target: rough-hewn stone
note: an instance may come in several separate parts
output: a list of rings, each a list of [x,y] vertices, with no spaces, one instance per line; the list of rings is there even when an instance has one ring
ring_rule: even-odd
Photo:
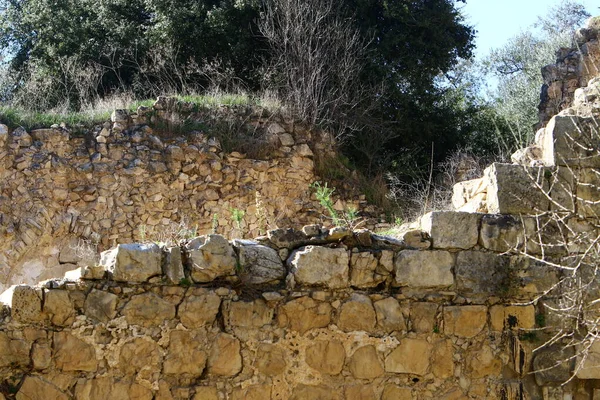
[[[341,342],[337,341],[320,341],[307,348],[306,353],[306,363],[311,367],[323,373],[331,375],[338,375],[342,370],[346,356],[344,348]]]
[[[126,318],[129,323],[134,325],[151,326],[159,326],[165,321],[175,317],[175,306],[153,293],[147,293],[139,295],[133,296],[130,301],[126,304],[121,312]]]
[[[425,340],[419,339],[406,338],[401,340],[399,345],[385,358],[385,368],[386,372],[399,373],[404,373],[418,375],[425,375],[429,367],[429,360],[433,346]]]
[[[479,222],[481,214],[465,212],[445,211],[436,211],[425,214],[420,221],[421,229],[429,234],[431,238],[433,248],[438,249],[469,249],[475,246],[478,242]]]
[[[288,260],[290,270],[293,275],[296,282],[300,284],[311,285],[325,286],[333,289],[347,287],[349,283],[349,256],[346,250],[339,248],[334,249],[314,246],[306,246],[295,251]]]
[[[162,274],[161,261],[162,263],[162,253],[160,247],[155,244],[134,244],[123,244],[119,245],[114,249],[102,253],[101,264],[104,268],[112,273],[112,277],[115,281],[132,282],[143,282],[154,276]]]
[[[205,369],[207,358],[207,354],[205,349],[206,338],[201,332],[187,331],[171,331],[169,344],[164,362],[163,370],[165,374],[171,375],[188,374],[193,377],[200,377]]]
[[[240,352],[241,347],[239,340],[232,336],[227,334],[219,334],[213,344],[208,360],[208,371],[212,374],[222,376],[233,376],[240,372],[242,368],[242,360]]]
[[[239,259],[239,267],[242,271],[241,276],[242,280],[248,284],[264,284],[280,280],[285,278],[286,270],[278,254],[274,249],[248,241],[233,241],[237,250]]]
[[[107,292],[93,289],[88,295],[85,301],[84,307],[84,311],[87,316],[98,321],[105,323],[114,318],[117,312],[116,309],[118,301],[118,297],[114,294]]]
[[[383,375],[384,371],[381,361],[380,361],[375,347],[371,345],[365,346],[359,348],[353,353],[348,362],[348,367],[353,376],[358,379],[373,379]]]
[[[233,274],[237,263],[233,248],[223,236],[213,234],[195,238],[186,245],[186,249],[188,253],[188,266],[191,271],[191,277],[196,282],[209,282],[218,277],[228,276]]]
[[[63,371],[80,371],[93,372],[97,370],[97,361],[95,349],[91,344],[87,343],[67,332],[56,332],[53,337],[54,349],[54,361],[57,368]]]
[[[454,264],[454,258],[452,254],[446,251],[430,251],[426,252],[415,250],[404,250],[397,255],[395,263],[395,279],[397,284],[401,286],[419,287],[424,288],[453,286],[454,282],[452,271]]]
[[[308,297],[303,297],[289,302],[282,306],[279,313],[278,318],[279,325],[287,327],[302,334],[312,329],[326,327],[331,321],[332,306],[328,303],[316,301]]]
[[[374,329],[376,322],[376,314],[372,302],[369,297],[359,294],[353,294],[350,299],[343,304],[340,311],[337,323],[339,328],[345,331],[365,331],[369,332]]]
[[[483,306],[452,306],[450,307],[444,307],[443,311],[444,325],[444,332],[449,335],[453,335],[470,338],[475,336],[481,332],[487,323],[487,307]]]
[[[395,331],[404,331],[407,329],[404,315],[408,311],[400,306],[397,300],[392,297],[388,297],[384,299],[377,301],[373,304],[376,312],[377,320],[377,326],[385,332],[387,333]]]
[[[24,323],[33,322],[38,322],[43,319],[42,310],[42,290],[35,287],[21,285],[14,287],[12,297],[12,317],[16,320]]]
[[[221,301],[220,297],[213,292],[208,291],[202,295],[192,295],[186,296],[182,303],[178,306],[178,315],[182,323],[186,328],[191,329],[199,328],[205,325],[210,325],[214,322],[220,307]]]

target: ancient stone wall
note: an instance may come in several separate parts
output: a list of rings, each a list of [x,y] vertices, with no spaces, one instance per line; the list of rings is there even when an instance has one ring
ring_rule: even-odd
[[[575,39],[577,45],[572,48],[562,48],[557,53],[557,63],[542,67],[542,75],[544,82],[541,94],[541,101],[539,106],[540,128],[545,126],[552,116],[571,106],[573,102],[576,89],[586,86],[590,80],[600,74],[600,44],[598,40],[598,34],[600,30],[600,17],[596,17],[589,20],[587,26],[577,31]]]
[[[589,399],[590,385],[579,380],[560,386],[570,371],[558,368],[532,375],[532,360],[551,368],[546,359],[532,356],[543,308],[529,302],[558,281],[556,273],[519,255],[502,254],[519,220],[513,217],[456,212],[435,212],[422,217],[421,228],[406,232],[402,241],[344,228],[327,229],[314,225],[298,230],[275,230],[255,241],[237,240],[229,242],[219,234],[200,237],[179,246],[161,248],[154,244],[127,244],[103,253],[100,265],[82,268],[60,280],[51,280],[37,286],[15,286],[1,297],[7,304],[0,314],[0,399],[217,399],[445,399]]]
[[[194,231],[198,234],[217,232],[237,237],[254,236],[278,226],[299,226],[320,221],[322,214],[309,186],[318,179],[315,173],[315,156],[327,157],[333,150],[332,138],[324,132],[312,131],[280,117],[267,116],[265,110],[222,110],[215,115],[202,115],[194,112],[193,104],[162,98],[152,108],[140,107],[136,114],[121,110],[112,114],[111,120],[84,135],[60,126],[28,132],[21,128],[12,130],[0,124],[0,291],[13,283],[31,283],[58,276],[71,269],[89,252],[86,248],[106,249],[117,244],[148,238],[164,241]],[[201,127],[208,117],[225,126],[222,141],[242,141],[262,159],[253,159],[239,152],[224,152],[224,143],[199,130],[177,135],[177,128],[190,122]],[[340,199],[335,207],[354,206],[362,210],[368,210],[364,197],[347,195],[346,200]],[[245,212],[239,225],[233,218],[234,208]]]

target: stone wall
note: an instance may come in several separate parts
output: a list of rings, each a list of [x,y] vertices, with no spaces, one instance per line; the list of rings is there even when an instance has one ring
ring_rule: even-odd
[[[562,48],[557,53],[557,63],[542,67],[542,75],[544,83],[541,94],[541,101],[539,107],[540,127],[545,126],[552,116],[571,106],[573,101],[576,89],[586,86],[590,80],[600,74],[600,45],[598,39],[598,33],[600,29],[600,17],[596,17],[589,20],[586,27],[577,31],[575,39],[576,46],[572,48]]]
[[[0,124],[0,291],[14,283],[31,283],[58,276],[73,268],[91,246],[100,250],[146,237],[164,241],[181,234],[182,228],[202,234],[213,231],[238,237],[257,235],[277,226],[300,226],[321,221],[322,214],[309,186],[319,178],[315,174],[315,157],[329,157],[333,151],[333,139],[325,132],[313,131],[276,116],[267,116],[265,110],[224,108],[207,114],[197,113],[193,104],[162,98],[152,108],[140,107],[136,113],[119,110],[112,114],[111,121],[84,134],[59,126],[27,132],[22,128],[11,130]],[[242,140],[262,159],[253,159],[239,152],[225,152],[220,141],[199,130],[177,135],[177,126],[193,123],[201,128],[209,119],[225,126],[224,140],[240,140],[235,135],[245,135]],[[345,200],[337,198],[337,209],[352,205],[364,211],[369,209],[363,196],[354,195],[340,187],[336,193],[345,193]],[[240,227],[232,218],[232,208],[245,211]]]
[[[61,280],[51,280],[37,286],[15,286],[1,296],[7,304],[0,313],[0,399],[227,399],[396,399],[590,399],[590,384],[577,379],[562,387],[566,372],[559,367],[532,375],[533,364],[546,366],[544,357],[531,355],[538,343],[534,336],[544,309],[529,302],[557,281],[556,273],[519,255],[502,253],[518,220],[511,217],[457,212],[435,212],[422,217],[421,228],[406,232],[400,240],[342,228],[327,230],[315,224],[300,231],[279,229],[255,240],[228,240],[217,234],[199,237],[179,246],[161,248],[154,244],[127,244],[103,253],[100,265],[77,269]]]

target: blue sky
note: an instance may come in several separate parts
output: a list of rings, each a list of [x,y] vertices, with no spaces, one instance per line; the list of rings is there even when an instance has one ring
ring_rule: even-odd
[[[559,4],[561,0],[467,0],[466,5],[460,5],[469,24],[473,25],[478,32],[476,42],[476,56],[483,56],[488,54],[490,49],[502,46],[508,39],[536,22],[538,16],[545,15],[552,6]],[[578,0],[587,7],[588,12],[595,16],[600,14],[600,2],[596,0]]]

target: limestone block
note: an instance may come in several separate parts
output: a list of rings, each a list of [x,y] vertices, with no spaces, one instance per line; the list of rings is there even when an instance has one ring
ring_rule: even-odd
[[[600,167],[600,155],[597,150],[600,148],[600,138],[593,118],[582,117],[570,115],[561,115],[559,114],[551,118],[545,129],[537,138],[537,143],[542,149],[542,159],[545,165],[553,166],[555,165],[589,167]]]
[[[447,339],[441,340],[434,344],[434,349],[435,349],[431,363],[431,371],[434,375],[436,377],[440,379],[446,379],[454,376],[454,361],[453,357],[455,353],[452,340]]]
[[[290,272],[294,277],[297,284],[313,286],[324,286],[334,289],[343,288],[349,286],[349,258],[348,253],[345,249],[339,248],[331,248],[312,246],[307,246],[294,251],[288,260],[288,265]]]
[[[43,370],[48,368],[51,366],[52,356],[52,351],[50,345],[47,343],[37,342],[32,345],[31,358],[32,364],[34,369],[39,370]]]
[[[404,248],[409,247],[407,248],[423,250],[431,248],[431,239],[428,234],[420,229],[408,229],[403,231],[396,235],[402,241],[398,244],[405,245],[398,247]]]
[[[521,219],[517,217],[509,215],[505,215],[487,214],[482,217],[481,221],[480,244],[485,248],[493,251],[500,252],[515,251],[520,249],[525,241],[525,229]]]
[[[137,374],[141,371],[154,373],[155,374],[160,373],[161,369],[161,360],[162,362],[161,350],[158,344],[149,338],[145,337],[136,338],[122,346],[119,357],[119,367],[124,374],[132,376]],[[144,375],[149,377],[152,375]]]
[[[71,324],[75,315],[75,310],[68,291],[62,290],[48,290],[45,294],[43,309],[44,313],[50,321],[53,324],[57,326],[65,326]]]
[[[295,386],[292,392],[292,394],[289,400],[304,400],[308,399],[323,400],[342,400],[343,396],[340,391],[323,385],[316,386],[300,384]]]
[[[434,331],[437,325],[436,320],[436,316],[439,307],[438,304],[423,302],[415,302],[410,304],[410,314],[411,330],[418,333],[430,333]]]
[[[199,283],[210,282],[219,277],[229,276],[234,274],[237,262],[233,248],[223,236],[211,234],[193,239],[186,246],[186,251],[188,252],[189,268],[191,272],[191,276],[194,281]]]
[[[393,373],[404,373],[418,375],[422,376],[426,374],[429,368],[429,361],[432,350],[432,345],[425,340],[421,339],[406,338],[401,340],[399,345],[385,358],[385,371]]]
[[[502,331],[506,329],[531,329],[535,327],[535,309],[533,305],[523,306],[499,305],[490,306],[490,316],[491,328],[496,331]]]
[[[75,399],[80,400],[111,399],[125,399],[148,400],[153,400],[152,390],[138,384],[125,380],[115,381],[114,378],[106,377],[99,377],[101,378],[85,379],[79,380],[75,388]]]
[[[144,294],[133,296],[130,301],[126,304],[121,312],[125,317],[128,323],[132,325],[140,325],[149,327],[162,325],[164,321],[173,319],[175,316],[175,306],[153,293],[144,293]]]
[[[573,358],[575,352],[573,348],[559,345],[548,346],[535,352],[533,359],[533,370],[535,374],[536,383],[540,386],[559,386],[571,378],[576,362]]]
[[[493,253],[477,251],[465,251],[458,253],[455,271],[456,279],[456,285],[459,292],[467,294],[498,294],[502,295],[507,294],[512,286],[518,284],[518,279],[509,267],[509,257]]]
[[[331,321],[331,316],[332,308],[329,303],[317,301],[309,297],[302,297],[291,301],[280,307],[278,317],[279,326],[284,327],[288,327],[292,330],[297,331],[302,335],[309,330],[317,328],[322,328],[328,326]]]
[[[371,332],[374,328],[376,324],[376,314],[372,302],[369,297],[355,292],[341,307],[337,323],[338,327],[342,330],[347,332],[356,331],[362,331]]]
[[[22,385],[16,395],[16,400],[43,400],[47,399],[60,400],[69,400],[69,396],[50,383],[37,376],[26,376]]]
[[[293,229],[277,229],[273,230],[268,230],[267,235],[269,241],[279,248],[286,248],[290,250],[304,244],[309,240],[308,236],[301,231]]]
[[[525,256],[512,256],[510,259],[509,270],[513,271],[516,279],[515,288],[518,293],[531,294],[540,294],[549,290],[558,283],[558,269],[550,267],[543,262],[539,262]]]
[[[74,336],[67,332],[55,332],[53,338],[54,355],[53,357],[56,367],[61,370],[66,372],[71,371],[78,371],[93,372],[97,370],[97,363],[95,350],[93,346]]]
[[[26,367],[29,363],[29,355],[31,347],[31,344],[23,340],[13,339],[10,338],[7,333],[0,331],[0,368],[13,366]]]
[[[501,374],[502,364],[501,360],[488,345],[482,345],[481,348],[469,352],[466,358],[469,374],[473,378],[475,379],[487,377],[497,377]]]
[[[456,183],[453,187],[452,205],[455,210],[474,213],[479,212],[486,212],[487,210],[486,198],[487,188],[487,182],[483,177],[478,179],[470,180]]]
[[[216,387],[210,386],[199,386],[195,387],[195,394],[192,400],[219,400],[218,392]]]
[[[359,288],[367,288],[374,287],[385,280],[385,276],[375,272],[380,264],[374,254],[367,252],[360,252],[358,253],[352,253],[350,260],[350,282],[351,286]]]
[[[481,214],[451,211],[435,211],[425,214],[420,220],[421,229],[429,234],[434,249],[469,249],[473,247],[477,244],[479,232],[479,222],[481,218]]]
[[[116,309],[118,301],[118,297],[117,295],[107,292],[94,289],[88,294],[84,304],[84,311],[85,315],[97,321],[105,323],[114,318],[117,312]]]
[[[242,368],[242,358],[240,352],[241,346],[240,341],[231,335],[222,333],[217,336],[217,337],[212,346],[208,360],[208,370],[210,374],[222,376],[233,376],[239,373]]]
[[[267,343],[261,343],[257,349],[254,365],[259,372],[268,376],[274,376],[282,374],[287,369],[286,355],[285,351],[278,345]]]
[[[348,364],[348,368],[354,377],[358,379],[374,379],[384,374],[384,370],[381,362],[379,359],[376,348],[372,345],[364,346],[357,349],[350,358]]]
[[[245,302],[241,301],[229,303],[229,306],[225,313],[226,319],[226,324],[231,327],[258,328],[271,324],[274,312],[273,308],[269,307],[263,299],[258,299],[252,302]]]
[[[375,391],[373,385],[354,385],[352,386],[346,386],[345,391],[345,400],[379,400],[379,398],[375,395]]]
[[[232,396],[232,400],[263,400],[271,398],[271,385],[253,385],[243,388],[237,388],[233,390]]]
[[[12,301],[11,316],[17,321],[23,323],[31,323],[40,322],[43,320],[42,307],[42,291],[41,289],[23,285],[19,285],[14,287],[12,294]]]
[[[600,203],[598,200],[600,197],[600,169],[594,169],[586,168],[579,171],[577,185],[577,207],[579,214],[585,217],[589,217],[596,218],[600,216]]]
[[[275,282],[285,278],[286,270],[276,250],[266,246],[260,245],[254,242],[243,240],[234,240],[234,246],[238,253],[241,272],[239,274],[242,281],[248,284],[257,284],[257,285]]]
[[[576,365],[582,364],[575,376],[580,379],[600,379],[600,341],[594,341],[588,349],[584,350],[587,346],[586,344],[579,346],[577,350],[578,352]]]
[[[453,335],[461,337],[471,338],[479,334],[483,329],[487,322],[487,306],[451,306],[443,308],[444,328],[444,333],[448,335]]]
[[[166,248],[165,255],[163,262],[163,273],[169,283],[175,284],[179,284],[181,280],[185,278],[182,261],[181,249],[178,245]]]
[[[205,368],[207,360],[207,354],[204,349],[207,347],[206,339],[201,333],[192,331],[177,331],[175,330],[170,332],[170,339],[168,348],[163,367],[163,373],[170,375],[188,374],[193,377],[199,378],[202,374]]]
[[[412,389],[405,387],[400,387],[396,385],[391,384],[387,384],[384,388],[381,400],[413,400],[412,393]]]
[[[495,214],[512,214],[516,215],[523,214],[527,215],[547,211],[549,206],[549,201],[545,193],[549,193],[549,189],[545,174],[546,170],[540,167],[526,167],[510,164],[494,163],[484,171],[485,178],[488,182],[486,200],[488,213]]]
[[[178,308],[178,315],[182,323],[186,328],[191,329],[199,328],[205,325],[212,325],[220,308],[221,302],[221,298],[213,292],[208,291],[203,295],[187,295]]]
[[[406,321],[404,317],[405,310],[400,305],[397,300],[392,297],[387,297],[387,298],[377,301],[374,304],[377,320],[377,327],[381,329],[386,333],[390,333],[394,331],[402,332],[407,330]]]
[[[133,243],[131,244],[120,244],[116,248],[106,251],[101,254],[101,265],[108,271],[112,272],[112,277],[115,281],[128,282],[146,282],[149,278],[162,274],[161,262],[162,255],[160,247],[155,244],[141,244]]]
[[[318,341],[306,349],[305,362],[312,368],[322,373],[332,375],[337,375],[341,372],[344,365],[346,355],[342,343],[336,340],[330,341]]]
[[[452,254],[446,251],[437,250],[433,251],[403,250],[397,255],[395,263],[395,274],[396,283],[402,286],[407,286],[417,288],[447,287],[454,285],[454,278],[452,273],[452,269],[454,265],[454,258]]]

